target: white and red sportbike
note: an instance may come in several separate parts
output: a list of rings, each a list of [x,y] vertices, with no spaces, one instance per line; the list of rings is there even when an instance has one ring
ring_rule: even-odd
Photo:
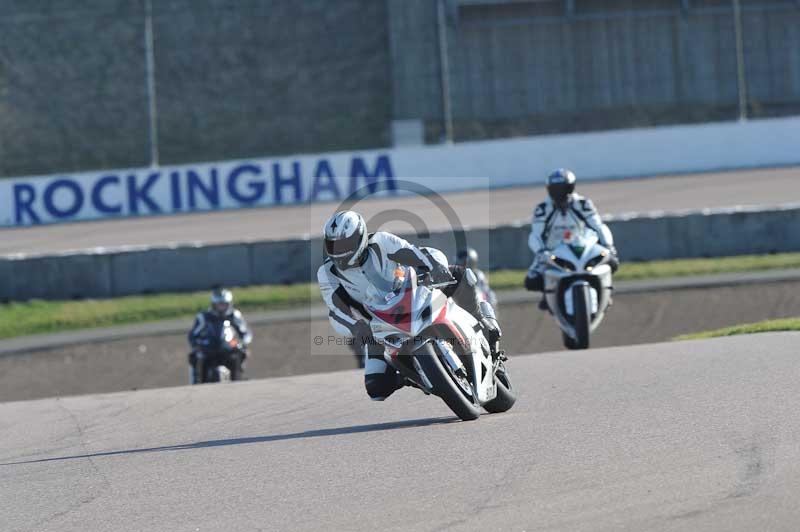
[[[370,323],[374,337],[385,347],[384,354],[385,361],[425,393],[439,396],[461,420],[473,420],[478,418],[482,408],[491,413],[503,412],[511,408],[516,400],[516,392],[509,378],[502,353],[496,354],[490,347],[480,322],[444,294],[440,289],[452,283],[432,283],[427,273],[419,276],[412,267],[401,266],[396,268],[392,279],[377,279],[368,290],[363,307],[373,316]]]
[[[552,313],[562,331],[564,345],[569,349],[589,349],[591,334],[601,323],[607,310],[611,303],[613,290],[612,269],[609,263],[611,256],[609,249],[599,244],[599,239],[593,230],[587,228],[577,233],[566,231],[562,242],[547,257],[547,268],[544,275],[544,293],[549,311]]]

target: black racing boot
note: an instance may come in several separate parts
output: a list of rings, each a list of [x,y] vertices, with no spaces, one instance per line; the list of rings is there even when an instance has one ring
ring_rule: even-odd
[[[201,381],[198,369],[195,364],[189,367],[189,380],[191,385],[199,384]]]
[[[191,351],[188,356],[189,370],[189,384],[193,385],[201,383],[201,372],[198,366],[198,359],[196,351]]]

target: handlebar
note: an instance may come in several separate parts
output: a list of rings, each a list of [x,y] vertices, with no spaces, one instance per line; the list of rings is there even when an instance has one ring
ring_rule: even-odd
[[[454,279],[447,281],[437,283],[433,283],[430,272],[424,272],[417,275],[417,283],[426,286],[430,288],[440,288],[457,284],[459,282]]]

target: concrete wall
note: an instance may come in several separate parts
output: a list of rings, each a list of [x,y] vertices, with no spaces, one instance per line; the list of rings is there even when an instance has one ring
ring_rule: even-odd
[[[144,21],[143,3],[124,0],[0,0],[0,128],[0,175],[22,175],[45,171],[68,171],[74,169],[136,166],[148,163],[147,95],[145,82]]]
[[[666,259],[715,257],[751,254],[768,254],[800,251],[800,231],[796,230],[800,222],[800,206],[794,205],[766,211],[744,209],[717,210],[707,213],[701,212],[609,218],[607,222],[615,237],[615,241],[622,260],[635,262]],[[483,246],[490,258],[487,267],[491,269],[528,268],[532,257],[525,244],[529,233],[529,225],[516,227],[503,227],[487,230]]]
[[[423,121],[428,143],[439,143],[442,132],[442,80],[435,0],[151,0],[159,161],[166,164],[389,146],[392,119]],[[457,141],[704,121],[736,118],[738,93],[731,2],[704,0],[577,1],[558,0],[477,2],[447,0],[446,21],[452,107]],[[149,110],[145,38],[146,0],[0,0],[0,176],[149,166]],[[800,114],[800,7],[792,0],[743,1],[744,56],[751,117]]]
[[[153,0],[161,159],[164,164],[258,156],[381,147],[390,144],[391,83],[388,38],[388,17],[384,0],[268,0]]]
[[[713,0],[642,0],[636,1],[602,0],[567,2],[561,0],[472,2],[468,0],[450,0],[447,21],[451,102],[456,140],[464,140],[733,119],[737,116],[738,97],[735,32],[732,3]],[[800,111],[800,7],[796,2],[763,0],[759,2],[743,2],[744,57],[750,116],[772,116]],[[429,143],[438,141],[442,133],[441,83],[438,70],[438,46],[433,2],[389,0],[393,16],[393,83],[399,93],[395,98],[395,119],[421,118],[427,126]],[[428,61],[417,59],[427,53]]]
[[[314,151],[381,147],[390,144],[391,94],[387,7],[383,0],[151,0],[160,162],[166,164]],[[24,175],[149,165],[149,112],[145,40],[146,0],[0,0],[0,175]]]
[[[322,259],[322,244],[319,239],[276,242],[262,242],[196,247],[190,246],[57,256],[0,258],[0,300],[96,298],[159,292],[178,292],[208,289],[216,284],[235,286],[255,284],[272,284],[315,281],[317,268]],[[751,210],[724,210],[660,216],[643,215],[609,220],[623,261],[636,261],[694,257],[706,257],[800,251],[800,205],[765,211]],[[488,269],[527,268],[532,260],[526,244],[529,229],[527,225],[472,230],[466,233],[467,243],[478,250]],[[453,233],[439,232],[424,238],[408,237],[415,243],[442,249],[449,257],[454,255],[458,241]]]

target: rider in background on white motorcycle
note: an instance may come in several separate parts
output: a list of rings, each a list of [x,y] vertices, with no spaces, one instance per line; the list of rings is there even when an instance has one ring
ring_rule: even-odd
[[[458,251],[454,263],[465,268],[471,268],[477,279],[477,287],[484,300],[488,302],[497,310],[497,298],[495,293],[490,286],[487,277],[483,271],[478,268],[479,256],[476,250],[471,247],[467,247]]]
[[[551,250],[562,242],[566,234],[576,234],[586,226],[597,234],[600,245],[609,249],[612,255],[609,263],[613,272],[617,270],[619,263],[612,233],[607,225],[603,223],[592,201],[575,193],[576,178],[573,172],[565,169],[557,169],[547,177],[546,186],[549,198],[535,207],[528,244],[534,255],[534,259],[523,284],[528,291],[543,291],[544,279],[543,275],[547,264],[547,257]]]
[[[219,287],[212,291],[209,308],[197,314],[193,325],[188,334],[188,339],[191,349],[188,359],[191,371],[191,385],[200,382],[200,377],[197,373],[197,353],[201,347],[199,343],[206,333],[209,324],[218,324],[228,319],[237,332],[241,342],[242,364],[247,357],[247,347],[251,344],[253,336],[241,312],[233,306],[233,293],[229,290]]]
[[[454,280],[458,283],[444,288],[442,292],[475,317],[483,326],[490,344],[495,346],[501,335],[500,327],[492,313],[482,313],[474,276],[467,275],[463,266],[448,266],[446,257],[438,250],[431,248],[418,248],[398,236],[385,232],[367,233],[366,223],[361,215],[352,211],[340,211],[333,215],[324,225],[324,246],[327,257],[318,271],[318,280],[322,297],[329,309],[330,323],[338,333],[350,337],[363,349],[366,345],[365,385],[368,395],[374,400],[382,400],[406,384],[405,379],[383,360],[384,347],[373,337],[369,322],[370,316],[363,306],[369,288],[372,284],[370,276],[390,275],[400,265],[413,267],[420,273],[429,273],[434,284]]]

